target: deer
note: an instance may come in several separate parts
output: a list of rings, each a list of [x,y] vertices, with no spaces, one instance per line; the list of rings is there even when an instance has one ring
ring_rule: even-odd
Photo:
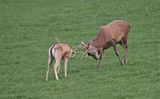
[[[128,33],[130,30],[130,26],[128,22],[129,21],[123,20],[115,20],[110,23],[106,25],[100,27],[95,38],[91,40],[88,44],[86,44],[83,42],[82,41],[79,47],[83,48],[84,50],[83,56],[84,55],[90,56],[99,61],[97,66],[100,70],[102,58],[104,53],[104,50],[109,48],[112,47],[113,47],[114,50],[116,55],[118,58],[121,64],[121,65],[126,64],[127,64],[128,58]],[[125,57],[123,62],[119,55],[119,51],[116,45],[119,44],[125,49]]]
[[[55,79],[58,80],[59,80],[58,73],[59,75],[60,68],[60,64],[62,61],[63,59],[64,61],[64,76],[67,77],[67,66],[69,59],[75,55],[76,53],[75,51],[77,48],[74,50],[66,43],[58,43],[54,44],[49,48],[48,53],[48,65],[46,75],[46,79],[44,80],[48,81],[49,74],[50,68],[51,62],[52,64],[53,59],[55,59],[54,69]]]

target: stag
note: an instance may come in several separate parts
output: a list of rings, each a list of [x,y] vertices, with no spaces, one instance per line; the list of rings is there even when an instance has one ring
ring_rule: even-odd
[[[69,58],[73,57],[76,53],[75,51],[77,48],[74,50],[67,44],[65,43],[56,43],[58,44],[54,44],[49,48],[48,55],[48,65],[46,75],[46,81],[47,81],[49,76],[50,66],[53,60],[54,59],[55,59],[54,70],[56,80],[59,80],[58,73],[59,75],[60,65],[61,61],[64,60],[64,74],[66,78],[67,76],[67,66]]]
[[[100,68],[101,66],[101,61],[103,56],[104,50],[109,48],[112,47],[113,47],[114,50],[116,55],[118,58],[121,64],[121,65],[126,64],[127,64],[128,54],[128,33],[130,29],[130,26],[128,22],[124,20],[116,20],[104,26],[101,26],[98,31],[96,37],[87,44],[86,44],[83,42],[82,41],[80,47],[84,48],[85,50],[84,54],[82,55],[88,55],[93,57],[94,59],[99,60],[98,66],[96,67]],[[120,44],[125,50],[125,54],[124,63],[121,59],[119,55],[119,52],[117,47],[116,44]]]

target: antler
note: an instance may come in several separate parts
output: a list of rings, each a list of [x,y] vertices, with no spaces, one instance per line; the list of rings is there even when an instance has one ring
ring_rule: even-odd
[[[83,56],[86,55],[87,55],[87,47],[86,49],[87,45],[83,42],[81,40],[81,44],[78,46],[85,49],[85,53],[84,51]]]
[[[79,45],[80,48],[82,48],[86,49],[87,44],[85,44],[85,43],[81,41],[81,43]]]
[[[73,57],[77,54],[82,54],[84,52],[77,52],[77,49],[81,47],[80,46],[79,44],[73,51],[73,53],[72,57]]]
[[[82,41],[81,42],[81,43],[84,47],[86,44]]]
[[[71,56],[73,57],[77,54],[82,54],[83,56],[86,55],[88,56],[87,51],[87,47],[86,49],[87,45],[83,42],[81,42],[73,51],[74,54]],[[85,52],[77,52],[78,47],[79,48],[81,48],[85,49]]]

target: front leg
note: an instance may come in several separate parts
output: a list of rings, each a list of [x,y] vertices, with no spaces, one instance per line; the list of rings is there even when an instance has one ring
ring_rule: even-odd
[[[99,59],[99,62],[97,68],[100,69],[101,67],[101,65],[102,59]]]
[[[54,63],[54,67],[55,79],[58,80],[59,80],[58,74],[58,70],[60,63],[61,60],[59,59],[57,59],[55,65]]]
[[[99,62],[97,68],[100,69],[101,67],[102,60],[103,54],[103,50],[101,48],[99,51],[99,56],[100,54],[99,58]]]
[[[65,77],[67,77],[67,70],[68,58],[65,58],[64,63],[64,69]]]
[[[48,61],[48,65],[46,73],[46,79],[44,80],[48,81],[49,74],[50,68],[51,62],[52,64],[53,57],[50,55],[49,54]]]

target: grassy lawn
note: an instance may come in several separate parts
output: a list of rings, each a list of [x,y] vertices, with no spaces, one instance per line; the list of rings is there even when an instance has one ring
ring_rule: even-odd
[[[159,99],[160,97],[160,23],[160,0],[0,0],[0,99]],[[127,65],[121,66],[118,59],[114,53],[113,48],[105,50],[104,57],[102,61],[102,67],[100,70],[96,69],[97,62],[91,57],[80,59],[82,55],[78,55],[74,58],[70,60],[68,68],[68,77],[64,78],[63,66],[61,65],[60,80],[56,81],[53,74],[53,67],[50,73],[50,77],[48,82],[44,82],[47,65],[48,49],[54,41],[54,37],[57,36],[61,41],[66,42],[72,46],[73,48],[78,45],[81,41],[88,42],[93,38],[94,38],[99,27],[108,23],[116,19],[123,19],[128,20],[131,25],[131,30],[129,33],[129,61]],[[124,51],[121,46],[117,46],[121,49],[121,57],[124,57]]]

